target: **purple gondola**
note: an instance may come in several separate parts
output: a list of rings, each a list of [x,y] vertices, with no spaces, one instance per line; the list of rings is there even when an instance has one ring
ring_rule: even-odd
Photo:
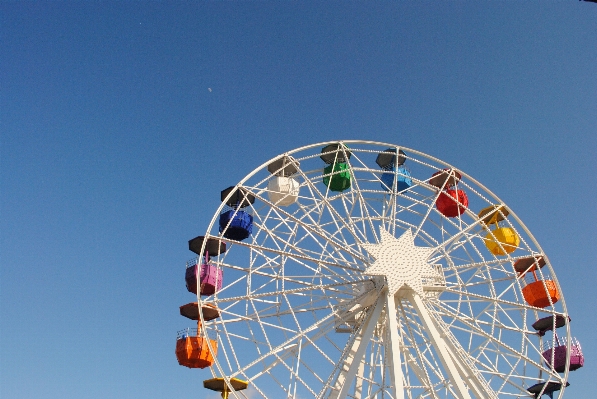
[[[187,262],[187,267],[185,275],[186,286],[188,291],[197,295],[197,287],[199,286],[199,294],[206,296],[211,295],[220,290],[222,286],[223,274],[222,270],[210,262],[207,257],[206,257],[200,267],[197,259]],[[199,279],[199,285],[197,285]]]
[[[584,357],[579,341],[572,337],[570,348],[566,345],[561,344],[556,334],[555,339],[556,347],[548,347],[548,349],[544,351],[542,355],[548,365],[558,372],[564,372],[566,368],[566,359],[568,351],[570,351],[570,358],[569,371],[573,371],[576,370],[584,365]]]

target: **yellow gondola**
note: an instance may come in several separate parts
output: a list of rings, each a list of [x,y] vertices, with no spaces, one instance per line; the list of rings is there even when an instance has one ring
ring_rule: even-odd
[[[510,227],[499,227],[498,222],[505,220],[509,213],[504,205],[493,205],[481,210],[478,215],[481,222],[489,228],[489,225],[494,224],[496,229],[489,231],[485,238],[485,245],[491,253],[497,256],[503,256],[514,252],[518,247],[520,243],[520,239],[514,229]]]

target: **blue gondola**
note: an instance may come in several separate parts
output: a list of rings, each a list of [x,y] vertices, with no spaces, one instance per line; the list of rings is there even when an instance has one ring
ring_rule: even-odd
[[[229,187],[221,192],[221,200],[226,202],[226,206],[220,215],[219,220],[219,231],[225,238],[238,241],[241,241],[247,238],[252,234],[253,218],[251,214],[243,209],[254,203],[255,197],[247,192],[243,188],[238,189],[235,187]],[[228,197],[232,191],[232,196]]]
[[[394,185],[394,181],[397,176],[397,191],[401,192],[411,187],[412,185],[412,181],[410,172],[404,166],[399,166],[396,174],[393,165],[387,171],[382,174],[381,179],[381,185],[384,190],[388,191],[392,191]]]
[[[239,209],[231,209],[220,214],[219,223],[219,231],[221,234],[224,230],[224,237],[233,240],[241,241],[249,237],[252,233],[253,217],[248,213]]]

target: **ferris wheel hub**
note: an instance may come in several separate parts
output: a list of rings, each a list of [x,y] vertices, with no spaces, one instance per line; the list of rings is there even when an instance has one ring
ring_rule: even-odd
[[[427,261],[435,248],[416,246],[414,242],[414,237],[410,229],[406,230],[398,239],[382,228],[381,227],[380,232],[381,239],[380,243],[374,244],[363,244],[363,246],[375,260],[367,269],[364,273],[370,275],[385,276],[388,289],[388,295],[395,295],[405,289],[410,289],[423,297],[423,282],[425,277],[437,275],[436,271]]]

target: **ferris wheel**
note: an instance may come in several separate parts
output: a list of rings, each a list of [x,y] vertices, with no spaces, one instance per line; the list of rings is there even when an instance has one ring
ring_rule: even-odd
[[[239,182],[221,192],[221,202],[204,234],[190,241],[189,248],[198,255],[186,264],[187,289],[197,295],[197,301],[181,307],[181,314],[198,322],[198,329],[178,332],[176,352],[180,365],[210,369],[212,376],[204,381],[204,387],[221,392],[223,398],[385,398],[515,398],[562,397],[570,373],[585,363],[580,344],[570,335],[570,320],[561,289],[549,260],[526,227],[505,203],[466,173],[442,161],[415,150],[389,144],[361,141],[343,141],[316,144],[290,151],[264,163]]]

